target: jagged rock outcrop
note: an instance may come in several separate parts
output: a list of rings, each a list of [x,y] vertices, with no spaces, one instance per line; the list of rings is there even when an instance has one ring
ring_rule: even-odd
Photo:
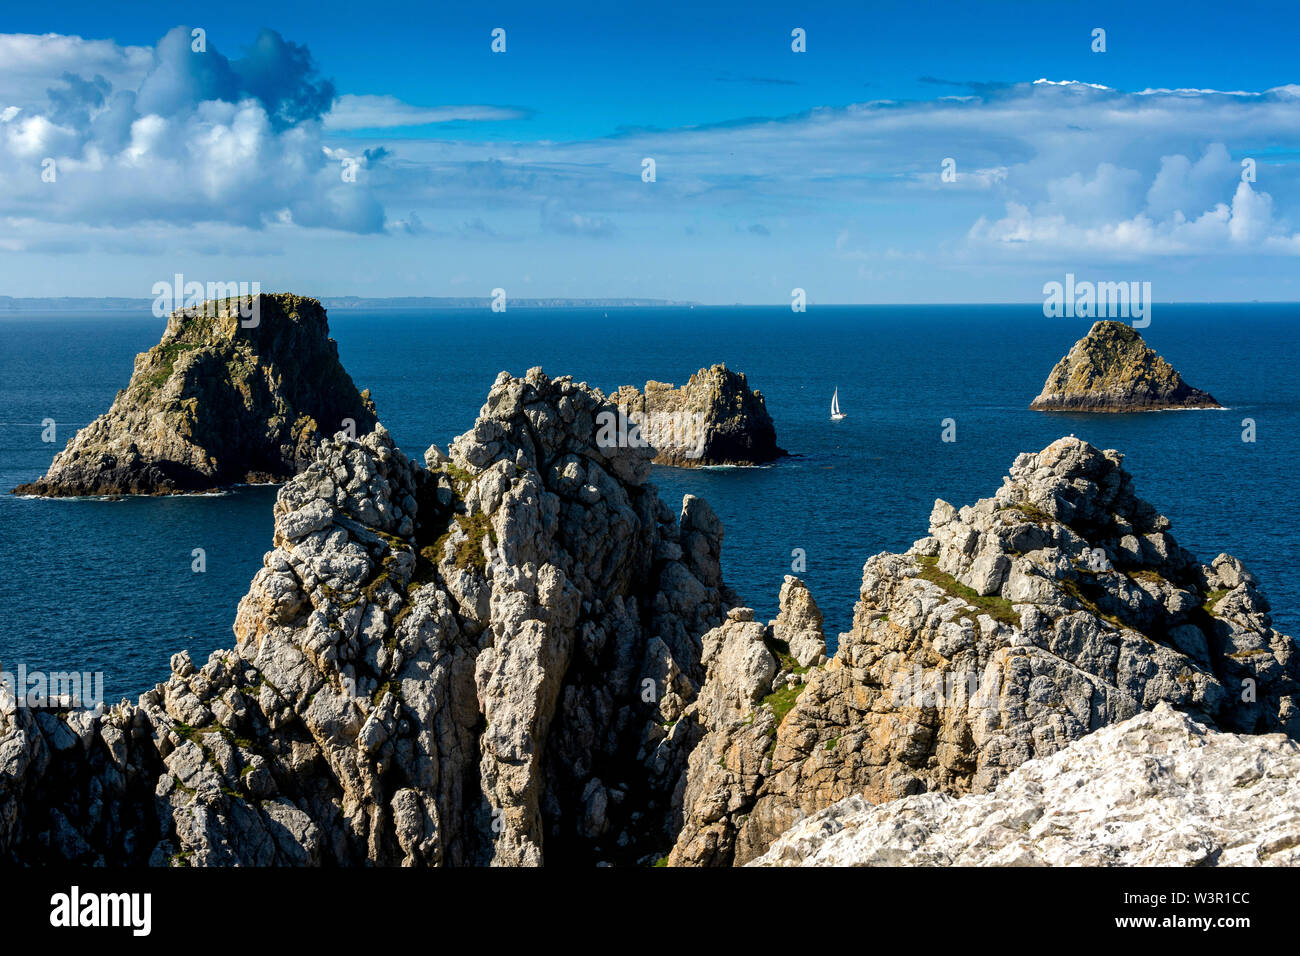
[[[764,464],[787,454],[777,444],[774,424],[761,392],[750,389],[745,375],[718,364],[696,372],[683,387],[649,380],[643,393],[633,386],[622,386],[610,399],[656,452],[655,463],[681,467],[738,464]]]
[[[359,393],[338,359],[336,343],[329,337],[325,311],[317,300],[298,296],[261,294],[254,297],[209,302],[172,313],[159,345],[137,356],[129,385],[117,395],[109,411],[78,432],[55,458],[45,476],[15,489],[14,493],[50,496],[157,494],[209,490],[238,483],[283,481],[310,462],[320,441],[341,430],[360,436],[370,432],[378,421],[368,391]]]
[[[1029,406],[1032,410],[1050,411],[1122,412],[1185,408],[1220,408],[1219,403],[1208,393],[1190,386],[1173,367],[1144,343],[1139,333],[1129,325],[1111,320],[1095,322],[1086,336],[1079,340],[1051,371],[1042,391]]]
[[[931,515],[930,534],[904,554],[882,553],[867,560],[852,629],[830,661],[805,673],[792,701],[760,683],[767,669],[722,666],[734,659],[760,655],[757,626],[730,620],[704,637],[709,669],[699,702],[724,700],[728,706],[691,711],[701,741],[691,756],[684,794],[682,829],[669,861],[675,865],[744,863],[762,854],[777,836],[808,815],[855,794],[872,804],[926,792],[954,794],[989,791],[1027,760],[1053,754],[1082,737],[1164,702],[1235,732],[1300,734],[1300,664],[1293,639],[1275,631],[1255,577],[1225,553],[1204,565],[1172,539],[1169,520],[1135,494],[1120,455],[1069,437],[1016,460],[997,495],[959,510],[938,500]]]
[[[534,368],[524,378],[498,377],[474,426],[444,452],[430,447],[423,470],[396,447],[382,425],[358,441],[339,435],[322,443],[315,461],[280,490],[275,507],[275,545],[238,608],[235,649],[216,652],[201,665],[177,653],[168,681],[102,715],[0,711],[0,857],[12,860],[212,865],[633,863],[660,855],[672,840],[675,790],[690,750],[692,725],[677,720],[703,680],[701,635],[720,623],[733,600],[720,572],[721,524],[704,501],[687,496],[679,520],[646,482],[652,451],[596,445],[596,416],[609,407],[600,392]]]
[[[780,645],[784,645],[798,666],[804,668],[825,663],[827,650],[823,627],[822,614],[811,593],[804,583],[794,575],[786,575],[779,596],[779,612],[777,618],[770,622],[773,639]]]
[[[274,545],[237,611],[235,647],[198,664],[180,652],[165,683],[100,715],[66,707],[34,710],[0,692],[0,858],[13,862],[307,865],[644,864],[665,853],[671,865],[724,865],[757,859],[794,824],[851,796],[873,805],[920,794],[990,793],[1022,766],[1162,703],[1230,732],[1300,737],[1300,665],[1292,639],[1275,631],[1255,577],[1226,553],[1204,565],[1174,542],[1167,519],[1135,495],[1121,456],[1070,437],[1017,459],[997,496],[960,509],[936,501],[929,534],[907,552],[868,559],[853,627],[827,662],[818,607],[800,580],[785,579],[775,620],[762,625],[721,581],[721,523],[702,500],[688,496],[677,519],[647,482],[652,450],[599,445],[597,419],[611,404],[597,391],[532,369],[524,379],[499,376],[472,430],[414,464],[380,426],[359,441],[336,435],[277,496]]]
[[[945,793],[929,793],[874,805],[860,796],[849,797],[793,826],[753,866],[1300,866],[1300,744],[1280,734],[1253,736],[1218,732],[1161,703],[1154,709],[1080,739],[1054,755],[1025,762],[990,793],[954,797]]]
[[[724,624],[704,635],[702,662],[708,674],[697,701],[686,709],[681,720],[695,729],[686,736],[703,738],[690,754],[683,790],[684,826],[668,859],[669,865],[719,865],[729,862],[734,851],[735,815],[753,805],[768,772],[771,746],[781,720],[803,690],[814,668],[827,662],[820,610],[802,581],[787,574],[781,590],[778,617],[763,627],[748,608],[732,608]]]

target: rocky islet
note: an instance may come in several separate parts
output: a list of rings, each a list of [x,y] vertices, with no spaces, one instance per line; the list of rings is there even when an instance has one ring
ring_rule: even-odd
[[[1042,390],[1030,405],[1031,410],[1112,413],[1190,408],[1222,408],[1210,394],[1189,385],[1175,369],[1144,342],[1136,329],[1114,319],[1095,322],[1091,328],[1052,369]]]
[[[368,392],[359,392],[340,363],[335,342],[329,337],[326,313],[317,300],[289,294],[260,294],[250,297],[210,301],[172,313],[159,344],[137,356],[129,385],[118,393],[109,410],[77,433],[54,459],[45,476],[14,489],[14,493],[52,497],[155,494],[207,491],[240,483],[282,482],[311,462],[319,441],[343,429],[357,436],[371,432],[378,420]]]
[[[746,374],[729,369],[722,363],[695,372],[683,387],[650,380],[642,391],[633,386],[622,386],[611,398],[621,414],[638,424],[640,438],[655,449],[655,464],[683,467],[767,464],[788,454],[777,445],[775,426],[762,393],[749,387]]]

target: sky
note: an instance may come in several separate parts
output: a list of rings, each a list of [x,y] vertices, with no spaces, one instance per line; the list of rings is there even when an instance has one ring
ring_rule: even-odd
[[[1291,4],[1043,3],[646,4],[244,3],[93,4],[8,5],[0,15],[0,296],[149,296],[159,280],[240,281],[317,296],[470,296],[653,297],[709,303],[786,304],[800,287],[810,303],[1033,302],[1068,273],[1081,280],[1150,282],[1155,301],[1300,300],[1300,9]],[[504,31],[504,53],[491,49],[496,29]]]

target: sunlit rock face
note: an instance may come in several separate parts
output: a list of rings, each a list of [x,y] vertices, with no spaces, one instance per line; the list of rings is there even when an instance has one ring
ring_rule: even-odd
[[[1086,336],[1078,341],[1051,371],[1042,391],[1030,404],[1031,409],[1044,411],[1119,412],[1146,411],[1179,408],[1220,408],[1219,403],[1208,393],[1188,385],[1177,371],[1145,344],[1137,331],[1124,323],[1107,320],[1096,322]]]

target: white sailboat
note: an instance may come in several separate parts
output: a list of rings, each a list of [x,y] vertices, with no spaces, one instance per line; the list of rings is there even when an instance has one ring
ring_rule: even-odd
[[[831,409],[831,420],[841,420],[847,416],[840,409],[838,398],[838,389],[836,388],[832,398]]]

